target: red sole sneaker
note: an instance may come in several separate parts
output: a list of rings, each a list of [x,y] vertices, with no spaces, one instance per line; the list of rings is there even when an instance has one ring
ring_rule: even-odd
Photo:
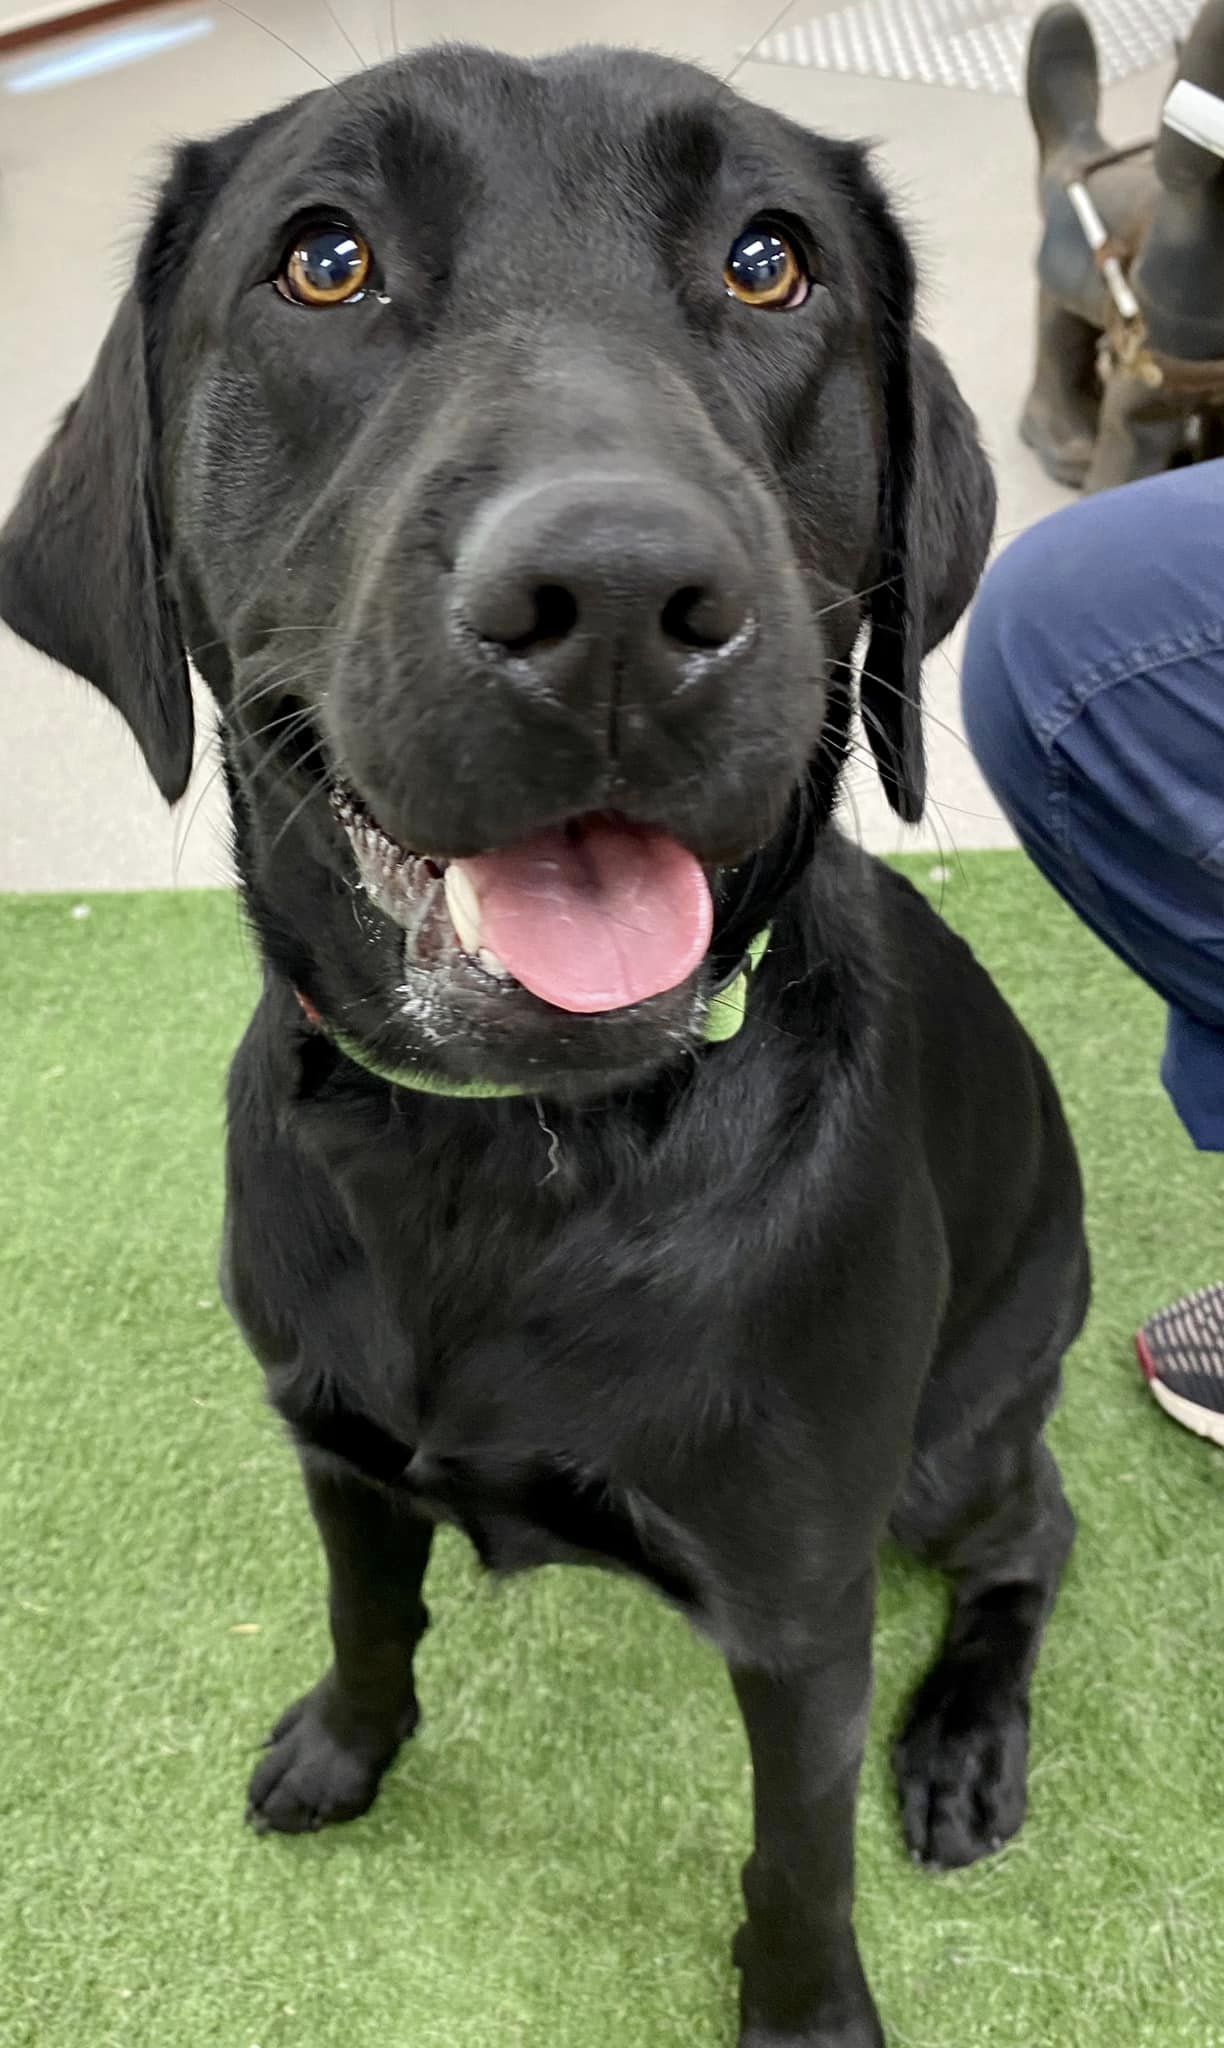
[[[1201,1289],[1151,1318],[1136,1335],[1135,1342],[1139,1361],[1153,1397],[1170,1417],[1199,1437],[1224,1448],[1224,1284]]]

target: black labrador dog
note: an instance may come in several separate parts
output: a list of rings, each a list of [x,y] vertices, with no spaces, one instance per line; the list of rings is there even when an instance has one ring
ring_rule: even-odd
[[[854,1800],[869,1706],[874,1563],[885,1532],[952,1575],[950,1629],[896,1745],[905,1837],[924,1863],[966,1865],[1014,1833],[1024,1812],[1029,1681],[1074,1528],[1042,1431],[1088,1295],[1078,1167],[1048,1071],[982,970],[904,881],[863,855],[830,821],[856,699],[893,807],[914,820],[924,804],[919,665],[969,601],[990,536],[994,492],[971,418],[941,359],[914,328],[912,259],[862,150],[811,135],[681,64],[604,50],[527,63],[453,47],[383,67],[178,153],[97,368],[33,473],[3,536],[0,598],[16,631],[103,689],[128,719],[168,800],[182,796],[193,750],[188,653],[219,704],[239,873],[264,965],[263,993],[232,1071],[224,1289],[295,1439],[331,1573],[332,1668],[279,1722],[249,1791],[254,1825],[293,1833],[362,1814],[418,1717],[413,1672],[432,1526],[453,1520],[497,1573],[562,1558],[632,1571],[656,1585],[726,1654],[752,1751],[757,1810],[738,1960],[745,2048],[873,2048],[884,2039],[852,1933]]]

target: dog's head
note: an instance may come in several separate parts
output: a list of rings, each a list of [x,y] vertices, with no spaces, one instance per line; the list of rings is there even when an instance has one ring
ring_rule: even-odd
[[[189,654],[220,705],[244,880],[269,956],[330,1022],[387,1062],[540,1087],[632,1077],[700,1037],[708,992],[793,878],[828,810],[847,717],[847,664],[862,624],[872,627],[859,694],[888,798],[906,819],[923,808],[919,665],[969,598],[988,542],[993,496],[971,421],[940,360],[913,332],[913,274],[906,246],[860,149],[815,138],[683,65],[599,50],[531,64],[450,48],[386,66],[178,155],[96,370],[34,471],[0,544],[0,610],[22,635],[105,690],[128,720],[167,799],[182,796],[192,754]]]

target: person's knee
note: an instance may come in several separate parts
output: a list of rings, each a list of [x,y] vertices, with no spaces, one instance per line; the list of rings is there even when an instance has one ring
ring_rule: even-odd
[[[1001,801],[1008,802],[1017,774],[1033,766],[1033,748],[1048,748],[1097,686],[1163,658],[1169,646],[1197,633],[1215,634],[1220,616],[1216,567],[1224,534],[1224,464],[1211,462],[1075,502],[1029,528],[1002,553],[985,577],[971,620],[961,683],[965,725],[974,753]]]

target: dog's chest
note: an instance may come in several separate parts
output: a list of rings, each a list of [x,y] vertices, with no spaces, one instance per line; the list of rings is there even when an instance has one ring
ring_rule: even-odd
[[[566,1258],[564,1234],[531,1201],[482,1205],[479,1175],[463,1199],[436,1181],[428,1205],[395,1199],[384,1181],[349,1185],[349,1213],[358,1226],[368,1273],[354,1356],[332,1359],[309,1412],[292,1417],[298,1436],[379,1482],[405,1490],[429,1516],[461,1526],[491,1570],[508,1573],[556,1561],[597,1563],[643,1575],[673,1598],[691,1602],[694,1588],[676,1547],[651,1529],[652,1438],[665,1373],[633,1275],[619,1273],[613,1248]]]
[[[402,1482],[428,1513],[461,1526],[490,1570],[509,1573],[557,1562],[593,1563],[641,1575],[673,1598],[693,1606],[698,1592],[684,1544],[655,1507],[649,1489],[654,1462],[640,1441],[640,1417],[634,1413],[634,1376],[628,1366],[622,1387],[609,1386],[599,1345],[584,1345],[579,1327],[559,1358],[533,1346],[531,1329],[484,1335],[459,1352],[419,1357],[417,1439]]]
[[[546,1398],[538,1375],[523,1383],[502,1346],[450,1361],[450,1369],[417,1378],[412,1344],[405,1342],[405,1378],[388,1383],[387,1422],[373,1420],[358,1396],[328,1387],[316,1407],[293,1418],[302,1441],[404,1495],[431,1519],[456,1525],[467,1535],[485,1567],[502,1575],[556,1563],[584,1563],[634,1573],[689,1609],[700,1607],[699,1573],[689,1544],[632,1476],[632,1454],[614,1431],[599,1445],[596,1432],[576,1425],[570,1403]],[[487,1375],[506,1368],[500,1386]]]
[[[410,1495],[429,1516],[461,1526],[491,1570],[508,1573],[552,1562],[590,1562],[646,1578],[724,1645],[764,1625],[777,1558],[789,1540],[790,1507],[762,1482],[756,1434],[772,1405],[772,1359],[778,1336],[743,1287],[743,1261],[701,1213],[701,1199],[657,1174],[640,1199],[627,1174],[610,1173],[567,1203],[537,1176],[524,1176],[522,1144],[494,1159],[450,1144],[428,1157],[386,1144],[347,1155],[333,1170],[363,1252],[374,1344],[364,1357],[333,1358],[320,1412],[325,1448]]]
[[[479,1452],[438,1456],[426,1446],[417,1452],[405,1473],[405,1485],[425,1511],[464,1530],[482,1561],[493,1573],[509,1574],[553,1563],[585,1563],[633,1573],[649,1581],[667,1596],[692,1609],[699,1601],[697,1578],[675,1543],[663,1541],[645,1502],[604,1474],[577,1471],[557,1456],[542,1452],[499,1461]]]

